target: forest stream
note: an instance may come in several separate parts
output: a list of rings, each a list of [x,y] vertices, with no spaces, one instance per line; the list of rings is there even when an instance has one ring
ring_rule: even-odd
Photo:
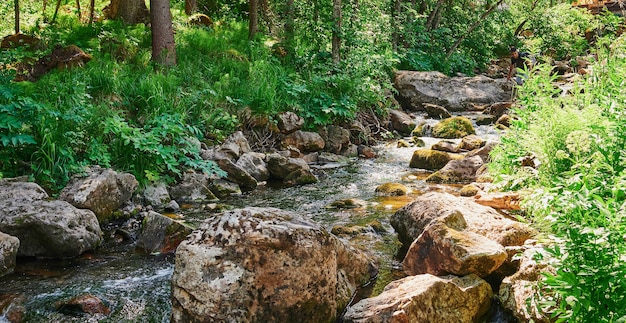
[[[169,322],[171,311],[171,278],[174,267],[174,255],[143,255],[135,252],[131,241],[122,244],[107,242],[97,251],[72,260],[19,259],[14,273],[0,278],[0,308],[23,306],[22,322]],[[436,190],[457,194],[461,186],[431,184],[423,181],[430,172],[409,168],[409,162],[415,147],[398,148],[395,140],[375,147],[378,153],[376,159],[348,159],[344,162],[322,165],[311,165],[319,179],[319,183],[286,188],[264,185],[250,193],[220,201],[228,209],[248,206],[275,207],[303,214],[330,231],[333,227],[358,225],[366,228],[363,232],[352,236],[339,236],[379,259],[379,274],[377,280],[370,285],[368,291],[380,292],[387,283],[404,275],[400,269],[402,258],[398,259],[398,252],[401,246],[389,221],[390,216],[398,209],[424,192]],[[73,313],[59,304],[73,297],[84,294],[94,295],[103,300],[111,311],[110,315]],[[407,196],[391,197],[380,197],[375,192],[376,187],[387,182],[400,182],[412,190]],[[198,212],[196,207],[183,206],[180,216],[193,225],[216,213]],[[333,202],[345,199],[356,199],[365,201],[367,206],[347,209],[329,207]],[[490,141],[498,141],[499,133],[491,126],[476,126],[477,136]],[[493,313],[487,322],[509,322]],[[427,147],[440,139],[423,137]],[[418,123],[423,120],[434,125],[437,121],[418,116]],[[5,311],[0,322],[8,322]],[[375,230],[372,225],[376,220],[380,223]]]

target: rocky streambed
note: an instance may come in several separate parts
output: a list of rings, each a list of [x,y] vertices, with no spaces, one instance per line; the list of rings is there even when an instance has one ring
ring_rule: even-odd
[[[300,130],[287,116],[283,125],[285,150],[266,154],[252,153],[240,133],[221,146],[207,149],[204,157],[215,160],[228,175],[224,181],[189,173],[184,181],[171,188],[156,186],[120,205],[99,203],[100,207],[90,206],[85,192],[86,182],[106,183],[105,195],[123,197],[133,193],[135,184],[123,174],[114,174],[108,181],[89,176],[73,184],[79,190],[62,193],[63,198],[80,207],[78,222],[66,221],[70,234],[54,234],[43,240],[38,212],[59,207],[35,188],[31,193],[6,195],[0,219],[0,230],[17,236],[28,245],[40,248],[20,249],[14,271],[0,278],[0,320],[15,322],[141,321],[328,322],[335,320],[350,322],[512,322],[543,318],[525,308],[539,267],[525,252],[536,250],[532,243],[533,230],[508,215],[516,206],[516,196],[488,194],[484,168],[489,150],[497,141],[496,119],[504,127],[503,116],[510,105],[498,101],[507,95],[506,84],[485,78],[466,79],[468,85],[480,90],[477,81],[498,93],[490,100],[480,95],[477,102],[453,96],[458,94],[440,89],[449,99],[427,103],[428,95],[400,94],[405,109],[390,114],[389,128],[406,137],[367,149],[350,143],[350,130],[331,128],[317,136]],[[447,140],[433,138],[441,118],[448,119],[446,113],[469,121],[478,136],[467,133]],[[31,196],[33,205],[44,205],[36,212],[26,212],[12,204],[21,195]],[[54,259],[49,259],[47,242],[62,236],[69,241]],[[423,74],[431,93],[434,82],[449,83],[439,74]],[[4,180],[2,192],[9,192],[13,182]],[[17,227],[31,221],[26,234]],[[503,315],[499,302],[509,309],[511,315]],[[94,219],[100,222],[100,228],[92,228]],[[448,103],[455,109],[449,112],[443,104]],[[15,213],[27,214],[15,221]],[[417,76],[404,77],[414,83]]]

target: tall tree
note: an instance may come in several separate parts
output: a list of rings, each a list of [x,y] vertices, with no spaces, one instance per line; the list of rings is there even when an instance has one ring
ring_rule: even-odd
[[[94,18],[95,4],[95,0],[90,0],[90,4],[89,21],[90,26],[93,22]]]
[[[249,37],[248,37],[251,41],[255,36],[258,31],[258,0],[249,0]]]
[[[333,25],[334,25],[332,33],[332,57],[333,63],[338,64],[341,58],[341,43],[342,21],[342,13],[341,0],[333,0],[333,8],[332,13]]]
[[[172,24],[172,18],[170,10],[169,0],[150,0],[150,8],[152,44],[152,60],[160,65],[171,66],[176,65],[176,53],[174,36]]]
[[[19,34],[20,32],[20,11],[19,0],[14,0],[15,21],[15,34]]]
[[[110,4],[104,9],[107,18],[112,19],[116,19],[120,18],[121,20],[128,24],[134,24],[146,21],[150,14],[147,8],[144,0],[111,0]]]
[[[197,0],[185,0],[185,12],[187,15],[191,15],[198,11],[198,5]]]

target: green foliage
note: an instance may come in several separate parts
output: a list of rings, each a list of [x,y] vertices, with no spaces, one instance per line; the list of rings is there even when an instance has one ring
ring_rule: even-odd
[[[572,10],[569,3],[566,3],[548,8],[544,13],[535,20],[531,22],[529,27],[533,29],[536,37],[539,41],[538,46],[542,53],[552,56],[558,59],[562,59],[567,56],[574,57],[585,53],[588,48],[588,44],[585,38],[585,32],[591,27],[593,16],[581,10]]]
[[[203,160],[200,155],[200,143],[197,138],[202,133],[195,127],[186,125],[182,116],[165,114],[148,121],[145,126],[141,128],[132,126],[119,116],[114,116],[105,120],[103,126],[103,132],[105,143],[109,148],[111,156],[119,156],[115,162],[117,166],[131,171],[141,179],[159,179],[165,182],[171,182],[176,176],[180,176],[183,170],[188,168],[200,170],[208,174],[225,175],[214,162]]]
[[[548,250],[555,258],[556,274],[545,276],[541,291],[543,310],[561,322],[626,322],[626,309],[623,305],[626,301],[626,268],[624,256],[626,252],[626,223],[625,219],[626,193],[625,187],[626,171],[626,105],[626,92],[622,86],[626,80],[622,71],[626,68],[623,52],[626,47],[626,40],[622,36],[609,47],[600,44],[597,50],[600,63],[594,64],[594,74],[577,85],[569,96],[561,96],[552,84],[548,66],[539,66],[537,74],[532,74],[520,91],[520,107],[516,112],[519,117],[503,140],[502,144],[493,151],[491,171],[495,173],[501,185],[511,188],[532,188],[533,194],[523,202],[526,209],[547,233],[552,234],[554,243]],[[526,156],[536,156],[541,163],[538,169],[529,171],[519,162],[511,164],[511,160],[519,161]]]
[[[404,4],[397,22],[399,24],[397,32],[401,41],[398,51],[401,68],[422,71],[436,70],[451,75],[458,73],[473,75],[477,69],[482,69],[493,56],[495,51],[509,43],[506,39],[512,39],[511,30],[506,27],[511,14],[505,10],[495,10],[489,15],[489,19],[480,19],[480,15],[484,12],[485,6],[474,4],[470,7],[461,2],[451,1],[445,3],[439,22],[434,29],[428,25],[430,12],[416,7],[409,3]],[[448,55],[448,51],[461,35],[466,36],[457,50]],[[476,21],[481,21],[477,28],[468,33],[469,26],[473,25]]]

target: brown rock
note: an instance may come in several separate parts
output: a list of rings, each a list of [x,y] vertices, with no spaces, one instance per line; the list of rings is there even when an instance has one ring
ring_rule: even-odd
[[[438,276],[452,274],[461,276],[471,274],[475,274],[480,277],[484,277],[496,270],[507,260],[507,254],[503,246],[485,237],[466,230],[467,224],[460,212],[454,212],[444,216],[440,217],[432,221],[411,245],[403,261],[403,268],[408,275],[431,274]]]
[[[474,196],[474,201],[479,204],[497,209],[514,210],[520,210],[520,197],[518,193],[514,192],[500,192],[496,193],[484,193],[478,194]]]
[[[176,262],[172,280],[172,322],[232,321],[237,322],[332,322],[347,304],[358,286],[368,281],[376,272],[373,263],[362,253],[350,248],[333,235],[293,213],[271,208],[246,208],[227,212],[207,220],[178,247],[176,254]]]
[[[411,322],[430,323],[453,322],[478,322],[480,317],[488,311],[493,293],[489,284],[475,275],[460,277],[452,276],[438,277],[427,274],[411,276],[394,281],[387,285],[382,293],[375,297],[363,299],[348,309],[344,317],[344,322],[349,323],[365,322],[380,323],[406,323]]]
[[[525,224],[505,217],[492,208],[475,203],[473,199],[457,197],[447,193],[435,192],[430,192],[420,196],[413,202],[399,209],[391,218],[392,225],[398,233],[400,241],[407,246],[411,244],[424,230],[431,221],[441,216],[460,211],[468,225],[467,230],[480,234],[495,241],[504,246],[523,245],[525,241],[536,234],[536,230]]]

